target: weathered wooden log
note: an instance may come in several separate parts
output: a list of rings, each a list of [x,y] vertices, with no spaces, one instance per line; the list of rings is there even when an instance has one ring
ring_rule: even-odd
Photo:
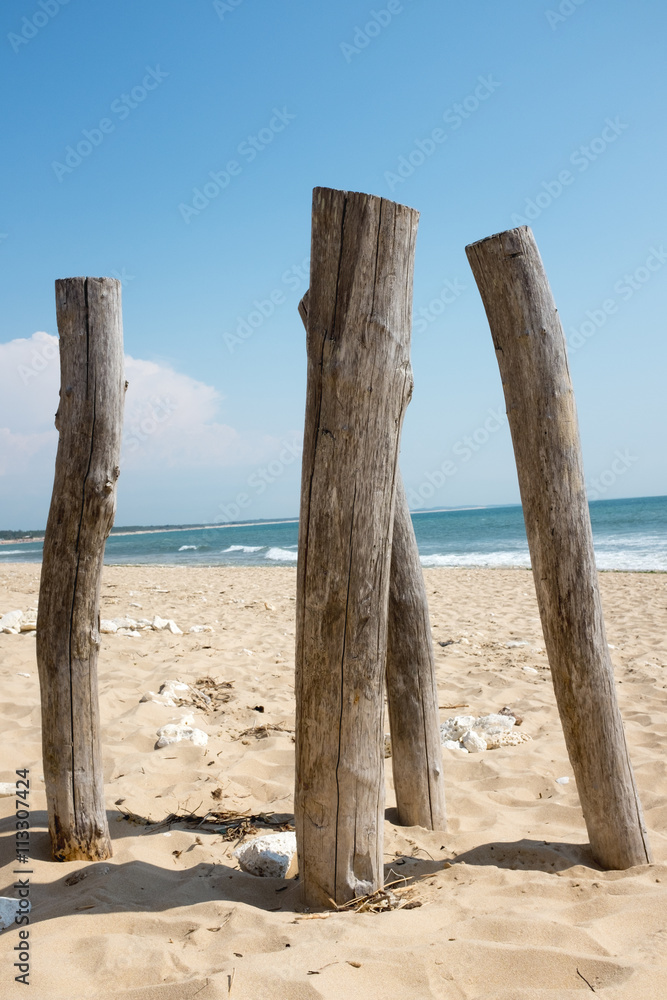
[[[446,813],[437,689],[428,603],[418,549],[400,470],[396,477],[396,495],[393,531],[388,614],[388,636],[386,674],[392,753],[392,766],[399,824],[442,830],[446,829]],[[309,294],[307,291],[299,304],[299,313],[307,331]]]
[[[565,740],[575,777],[593,854],[602,867],[619,870],[651,861],[651,853],[620,716],[600,600],[577,419],[563,331],[535,240],[529,227],[521,227],[488,238],[465,248],[486,310],[500,368],[518,473],[522,504],[541,619]]]
[[[302,478],[297,584],[295,820],[301,880],[305,904],[329,906],[378,889],[383,880],[384,764],[383,750],[384,692],[388,602],[397,461],[403,416],[413,388],[409,352],[413,265],[418,213],[406,207],[368,195],[316,188],[313,197],[311,272],[307,337],[308,376]]]
[[[389,602],[386,677],[392,751],[392,765],[399,823],[406,826],[418,825],[429,829],[446,830],[446,813],[438,701],[432,638],[425,584],[415,536],[401,475],[397,479]]]
[[[61,861],[105,859],[112,853],[105,807],[100,741],[97,672],[100,586],[105,542],[114,521],[125,389],[120,281],[106,278],[73,278],[56,281],[56,302],[60,347],[61,389],[56,424],[59,434],[53,493],[45,535],[37,627],[37,656],[41,689],[43,764],[53,859]]]

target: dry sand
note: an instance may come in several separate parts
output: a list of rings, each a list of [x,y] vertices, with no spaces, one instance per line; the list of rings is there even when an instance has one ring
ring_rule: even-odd
[[[13,781],[16,768],[31,769],[32,853],[31,993],[34,999],[59,998],[294,1000],[374,997],[407,1000],[531,1000],[599,995],[635,1000],[667,997],[667,631],[667,574],[602,574],[601,584],[622,712],[657,864],[621,872],[601,872],[592,861],[553,697],[530,572],[518,570],[426,570],[442,707],[441,718],[464,713],[481,715],[512,705],[533,741],[476,755],[443,750],[449,818],[446,834],[395,826],[391,768],[387,767],[386,857],[388,878],[414,879],[417,907],[385,913],[309,915],[298,910],[298,884],[242,874],[218,825],[145,826],[136,818],[158,823],[173,813],[292,813],[293,760],[294,569],[184,568],[137,566],[104,569],[102,617],[173,617],[186,634],[144,632],[140,638],[104,635],[99,662],[103,757],[114,858],[107,864],[50,862],[41,766],[39,692],[33,635],[0,635],[0,671],[2,682],[0,781]],[[183,744],[154,749],[157,728],[187,711],[139,701],[167,679],[195,680],[204,677],[231,683],[231,698],[216,715],[196,710],[193,721],[210,735],[205,749]],[[3,565],[0,569],[0,613],[35,605],[39,566]],[[14,895],[13,797],[1,801],[2,895]],[[21,996],[23,987],[13,982],[14,926],[0,934],[0,997]],[[187,634],[194,624],[211,624],[215,633]]]

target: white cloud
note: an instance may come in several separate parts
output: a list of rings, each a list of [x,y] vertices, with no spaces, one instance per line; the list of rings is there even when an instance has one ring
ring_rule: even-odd
[[[123,471],[159,469],[183,470],[203,467],[244,466],[256,463],[273,454],[280,443],[277,438],[257,435],[249,436],[218,420],[222,397],[215,388],[176,371],[164,364],[126,356],[126,377],[130,385],[126,396],[124,434],[121,463]],[[42,331],[27,339],[16,339],[0,345],[0,476],[52,473],[57,443],[54,416],[58,405],[59,385],[58,338]]]

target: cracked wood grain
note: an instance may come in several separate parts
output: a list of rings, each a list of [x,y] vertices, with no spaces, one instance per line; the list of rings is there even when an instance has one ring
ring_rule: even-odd
[[[618,705],[600,600],[575,403],[562,327],[534,237],[529,227],[521,227],[487,238],[465,249],[486,310],[500,368],[515,456],[537,597],[560,717],[594,857],[603,868],[620,869],[651,862],[651,853]]]
[[[295,814],[301,882],[306,905],[327,906],[379,888],[383,880],[384,769],[383,748],[384,685],[389,588],[397,461],[403,417],[413,388],[409,351],[412,301],[412,277],[418,212],[370,195],[316,188],[313,196],[311,271],[307,331],[308,369],[297,580],[296,698],[297,702]]]
[[[60,345],[61,391],[56,423],[59,433],[53,492],[45,535],[36,638],[42,709],[42,749],[52,855],[57,861],[108,859],[112,854],[105,807],[100,743],[97,668],[99,645],[99,595],[105,542],[114,521],[125,390],[120,282],[109,278],[73,278],[56,281],[56,306]]]

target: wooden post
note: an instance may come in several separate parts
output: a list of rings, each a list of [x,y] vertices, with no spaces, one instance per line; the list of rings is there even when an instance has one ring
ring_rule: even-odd
[[[437,688],[430,621],[425,585],[417,544],[402,481],[400,474],[397,479],[397,489],[393,535],[389,607],[386,679],[392,749],[392,765],[399,823],[406,826],[418,825],[429,829],[446,830],[446,814]]]
[[[61,388],[56,424],[59,434],[53,493],[45,535],[37,627],[37,656],[41,689],[43,761],[52,851],[55,861],[108,859],[112,853],[105,808],[99,727],[97,661],[99,646],[99,598],[104,546],[114,520],[125,390],[120,281],[106,278],[73,278],[56,281],[56,304],[60,346]]]
[[[427,597],[419,554],[400,471],[396,475],[396,495],[393,531],[388,614],[388,636],[386,674],[392,749],[392,766],[399,824],[407,826],[419,825],[427,829],[446,830],[446,812],[435,666]],[[307,291],[299,305],[299,312],[307,331],[309,294]]]
[[[594,856],[602,867],[620,869],[651,862],[651,854],[616,698],[613,673],[601,607],[575,405],[563,332],[536,243],[529,227],[520,227],[488,238],[465,248],[486,310],[500,368],[518,472],[523,510],[543,630],[562,724]]]
[[[418,213],[406,207],[368,195],[316,188],[313,195],[311,274],[307,339],[308,375],[302,479],[297,592],[295,821],[304,900],[308,906],[339,904],[378,888],[383,883],[384,763],[383,752],[384,688],[389,584],[397,460],[403,416],[413,388],[409,352],[413,265]]]

